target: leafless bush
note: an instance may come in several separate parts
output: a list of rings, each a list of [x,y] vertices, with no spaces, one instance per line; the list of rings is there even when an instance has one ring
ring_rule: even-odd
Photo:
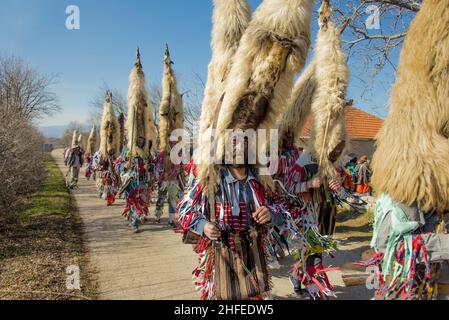
[[[20,196],[36,189],[40,184],[44,176],[43,164],[44,154],[42,150],[44,139],[33,126],[33,121],[46,115],[49,115],[60,109],[56,97],[51,90],[54,81],[53,77],[44,76],[18,58],[11,56],[0,56],[0,214],[11,212]]]
[[[42,149],[43,139],[36,129],[32,127],[27,119],[10,110],[4,104],[0,106],[0,213],[8,213],[12,208],[21,195],[32,191],[39,186],[44,176],[42,168],[43,159],[44,155]]]

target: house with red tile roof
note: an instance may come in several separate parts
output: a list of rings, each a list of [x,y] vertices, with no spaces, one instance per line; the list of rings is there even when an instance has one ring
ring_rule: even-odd
[[[351,106],[346,109],[346,126],[347,134],[350,140],[350,146],[348,154],[352,156],[353,155],[358,157],[365,155],[371,158],[375,149],[375,137],[383,125],[384,121],[380,118]],[[313,122],[313,117],[309,116],[301,135],[301,144],[305,145],[310,136]]]

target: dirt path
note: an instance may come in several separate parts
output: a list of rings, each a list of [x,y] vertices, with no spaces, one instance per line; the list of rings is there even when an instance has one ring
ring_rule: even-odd
[[[93,181],[86,181],[83,169],[80,175],[79,188],[73,192],[80,215],[83,221],[92,264],[98,272],[99,295],[101,299],[172,300],[187,300],[198,299],[198,295],[194,289],[191,273],[196,263],[197,259],[190,246],[181,244],[181,237],[163,225],[167,220],[167,212],[163,217],[161,226],[153,223],[154,205],[150,209],[152,215],[149,223],[144,226],[141,233],[135,234],[128,228],[125,220],[121,215],[124,205],[124,200],[118,200],[114,207],[107,207],[104,200],[100,200]],[[275,299],[297,299],[288,280],[287,273],[290,267],[289,261],[285,261],[280,270],[273,270],[273,278],[274,288],[272,293]],[[362,299],[370,296],[362,293],[367,290],[363,288],[343,288],[340,272],[334,272],[330,276],[341,299]],[[339,266],[342,261],[347,262],[346,258],[357,256],[353,249],[343,252],[331,264]],[[55,150],[52,154],[63,174],[68,171],[63,162],[62,150]]]
[[[91,262],[98,272],[99,295],[101,299],[144,299],[148,300],[159,299],[193,299],[197,297],[191,278],[191,271],[197,261],[190,247],[181,244],[179,236],[167,228],[163,224],[157,225],[150,222],[142,228],[142,233],[135,234],[128,228],[125,220],[121,215],[124,205],[124,200],[118,200],[114,207],[107,207],[104,200],[99,198],[94,181],[87,181],[82,170],[79,181],[79,188],[74,193],[78,209],[84,224],[85,232],[91,256]],[[62,150],[55,150],[52,154],[64,175],[68,169],[63,164]],[[163,219],[163,223],[167,221]]]

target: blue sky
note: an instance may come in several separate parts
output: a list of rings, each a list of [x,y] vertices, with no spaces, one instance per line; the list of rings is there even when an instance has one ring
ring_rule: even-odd
[[[41,120],[41,125],[65,125],[72,121],[86,123],[89,117],[89,102],[98,91],[98,87],[105,82],[126,94],[128,83],[128,76],[135,58],[135,50],[138,45],[141,49],[143,63],[149,84],[160,82],[162,71],[162,60],[165,44],[169,43],[181,87],[187,90],[193,82],[198,83],[195,73],[205,80],[207,76],[207,67],[210,57],[210,40],[212,0],[133,0],[129,1],[109,0],[13,0],[0,0],[0,52],[6,54],[14,54],[24,59],[43,73],[58,75],[59,82],[54,88],[62,106],[62,111],[53,117]],[[350,90],[349,96],[357,101],[358,107],[384,116],[382,109],[388,98],[388,90],[379,83],[374,96],[360,100],[360,89],[355,81]],[[67,17],[65,10],[68,5],[76,5],[80,8],[81,18],[81,30],[66,30],[65,23]],[[352,74],[358,76],[357,62],[352,62]],[[254,10],[261,0],[249,0]]]

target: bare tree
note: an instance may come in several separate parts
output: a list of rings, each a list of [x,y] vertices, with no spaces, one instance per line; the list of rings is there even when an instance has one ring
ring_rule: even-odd
[[[71,147],[73,135],[74,130],[78,130],[79,133],[83,135],[83,141],[86,141],[87,137],[89,133],[84,131],[83,132],[83,128],[81,124],[75,121],[71,122],[67,126],[61,139],[62,143],[65,147]]]
[[[42,148],[44,140],[33,125],[35,120],[54,113],[60,109],[57,98],[51,89],[55,82],[55,77],[43,75],[19,58],[12,56],[0,56],[0,182],[0,214],[12,212],[13,207],[23,194],[33,191],[41,184],[45,175],[43,168],[44,155]]]
[[[56,77],[51,75],[42,75],[34,68],[25,63],[23,60],[14,56],[0,56],[0,99],[3,103],[4,110],[13,110],[25,118],[31,120],[33,120],[48,116],[60,110],[60,107],[56,95],[52,92],[52,88],[56,83]]]
[[[395,67],[391,60],[391,54],[394,54],[393,50],[401,46],[406,35],[410,22],[419,10],[423,1],[400,0],[352,0],[348,1],[336,0],[334,5],[340,25],[346,47],[349,53],[355,52],[364,56],[367,63],[374,63],[376,70],[381,70],[387,63],[395,69]]]
[[[185,128],[192,137],[195,132],[195,129],[199,127],[199,123],[201,115],[202,102],[204,97],[205,83],[201,77],[201,76],[195,73],[195,80],[191,82],[192,86],[190,89],[185,89],[182,95],[183,97],[185,116]]]
[[[374,89],[378,90],[383,86],[387,92],[394,79],[399,54],[411,21],[422,6],[422,0],[332,0],[335,13],[335,19],[341,30],[344,47],[348,57],[348,62],[351,68],[355,87],[360,88],[362,99],[369,101],[374,93]],[[384,112],[385,106],[376,106]]]
[[[5,101],[0,100],[0,207],[0,214],[12,213],[15,205],[22,195],[35,190],[41,183],[45,175],[42,164],[43,164],[44,155],[42,151],[43,138],[34,127],[30,124],[30,120],[23,115],[15,111],[15,107],[10,105],[6,105]]]
[[[104,104],[106,92],[109,91],[113,94],[112,104],[114,111],[117,116],[122,113],[126,116],[128,111],[127,104],[127,100],[126,95],[123,94],[122,91],[116,88],[111,88],[108,84],[104,82],[99,88],[96,94],[89,103],[91,110],[91,122],[96,123],[100,122],[103,111]]]
[[[154,83],[152,84],[151,84],[148,91],[149,101],[151,106],[153,110],[153,118],[155,125],[158,130],[159,126],[159,108],[162,98],[162,91],[161,84],[158,84]]]

